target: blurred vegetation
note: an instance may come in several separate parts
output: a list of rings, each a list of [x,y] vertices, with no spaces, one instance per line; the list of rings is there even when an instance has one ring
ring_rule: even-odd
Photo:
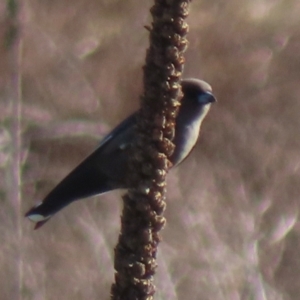
[[[297,137],[300,126],[300,71],[300,21],[299,16],[300,2],[295,0],[193,1],[189,18],[190,32],[189,36],[190,46],[186,54],[185,77],[198,77],[210,82],[219,101],[212,109],[203,126],[200,140],[194,152],[184,164],[169,174],[168,192],[169,200],[166,215],[168,222],[159,254],[157,284],[158,288],[157,299],[300,299],[300,266],[298,256],[300,249],[300,232],[298,220],[300,185],[300,143]],[[23,212],[40,199],[65,175],[96,147],[102,136],[138,106],[142,85],[142,68],[148,41],[148,33],[143,26],[150,24],[149,9],[153,1],[112,1],[54,0],[50,1],[24,0],[19,8],[16,18],[20,27],[20,45],[12,52],[0,47],[0,200],[2,207],[0,214],[0,233],[2,244],[0,255],[0,275],[1,299],[109,299],[110,286],[113,280],[112,256],[119,229],[120,197],[117,192],[73,204],[55,217],[39,231],[34,232],[30,223],[17,214],[15,197],[20,188]],[[3,42],[11,21],[7,5],[0,2],[0,38]],[[18,119],[22,144],[15,148],[18,133],[11,125]],[[16,100],[16,74],[21,80],[21,97]],[[21,186],[16,186],[11,179],[21,177]],[[20,109],[20,116],[15,114],[15,105]],[[17,156],[21,164],[14,163]]]

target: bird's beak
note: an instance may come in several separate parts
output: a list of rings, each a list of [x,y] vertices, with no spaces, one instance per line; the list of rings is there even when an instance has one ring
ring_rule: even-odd
[[[218,102],[217,99],[212,93],[208,92],[207,93],[209,96],[210,94],[210,101],[211,103]]]

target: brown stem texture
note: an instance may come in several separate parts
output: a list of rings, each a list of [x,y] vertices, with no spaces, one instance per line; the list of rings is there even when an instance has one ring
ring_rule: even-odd
[[[129,180],[132,187],[123,198],[124,205],[121,218],[121,231],[115,251],[115,281],[111,289],[111,300],[148,300],[153,299],[155,291],[153,279],[157,265],[156,258],[158,245],[161,240],[160,233],[166,222],[163,213],[166,207],[166,175],[171,165],[169,158],[175,149],[172,141],[175,131],[175,118],[178,112],[182,95],[180,82],[184,64],[184,54],[188,43],[186,37],[188,26],[185,20],[188,15],[189,1],[175,0],[156,0],[151,10],[153,21],[151,26],[144,26],[150,31],[150,45],[146,55],[146,63],[144,67],[144,92],[141,97],[141,107],[138,118],[137,127],[137,139],[132,151],[131,165],[132,171]]]

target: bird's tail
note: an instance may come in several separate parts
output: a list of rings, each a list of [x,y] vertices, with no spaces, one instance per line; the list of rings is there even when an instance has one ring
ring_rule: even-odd
[[[44,224],[56,213],[74,201],[84,198],[104,193],[111,190],[112,187],[107,176],[97,168],[92,158],[90,156],[84,161],[68,175],[47,195],[43,201],[29,210],[24,216],[36,223],[35,229],[39,228]]]

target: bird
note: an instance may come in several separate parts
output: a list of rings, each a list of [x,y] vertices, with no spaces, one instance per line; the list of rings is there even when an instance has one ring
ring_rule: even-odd
[[[43,201],[31,208],[24,216],[36,224],[34,230],[39,228],[51,218],[55,214],[74,201],[93,196],[102,194],[115,189],[129,188],[126,184],[126,175],[129,171],[129,165],[130,149],[134,143],[136,136],[135,126],[137,122],[137,118],[138,112],[135,112],[122,122],[106,136],[103,139],[95,150],[88,156],[56,186],[50,191]],[[169,159],[174,167],[181,163],[191,152],[196,144],[199,136],[201,124],[208,112],[212,103],[217,101],[212,92],[212,87],[206,82],[202,80],[194,78],[181,80],[181,84],[183,95],[179,111],[176,117],[175,134],[172,141],[175,146],[174,152]]]

